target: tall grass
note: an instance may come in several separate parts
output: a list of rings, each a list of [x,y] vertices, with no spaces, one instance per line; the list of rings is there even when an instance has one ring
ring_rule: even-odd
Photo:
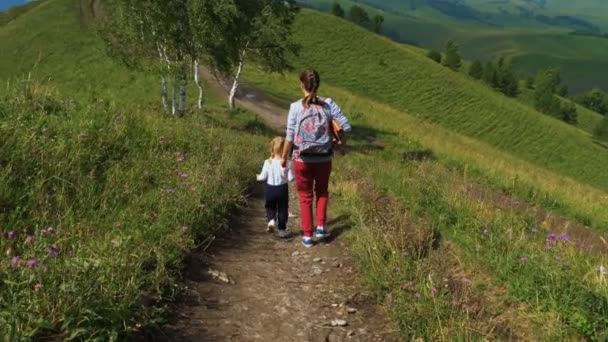
[[[212,231],[223,225],[229,210],[242,200],[244,191],[258,165],[256,155],[261,157],[264,144],[255,136],[211,125],[199,116],[178,121],[150,111],[125,110],[102,103],[89,104],[63,99],[46,88],[29,82],[8,88],[0,100],[0,166],[0,216],[2,257],[0,272],[0,330],[5,338],[52,336],[59,338],[116,340],[157,318],[158,309],[150,305],[171,294],[172,276],[185,254]]]

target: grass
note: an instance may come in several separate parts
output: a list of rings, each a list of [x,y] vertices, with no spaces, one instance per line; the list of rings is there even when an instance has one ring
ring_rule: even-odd
[[[350,216],[354,228],[349,234],[363,282],[389,308],[403,339],[444,340],[512,339],[531,340],[604,339],[607,333],[608,293],[605,286],[606,244],[608,195],[604,189],[587,184],[578,177],[570,177],[514,150],[556,147],[559,142],[546,143],[563,134],[585,143],[570,153],[552,154],[567,165],[584,148],[601,153],[584,129],[568,126],[538,113],[516,100],[507,99],[460,75],[448,72],[421,58],[418,50],[396,45],[376,36],[358,31],[343,22],[326,20],[326,27],[305,12],[297,34],[305,52],[293,61],[297,66],[312,65],[321,70],[323,81],[321,94],[334,97],[354,123],[351,154],[337,160],[332,186],[339,212]],[[245,73],[246,80],[285,102],[300,95],[296,75],[268,75],[251,66]],[[480,125],[476,120],[491,123],[493,127],[482,134],[465,134],[467,125]],[[367,52],[340,42],[353,40],[348,31]],[[332,56],[328,59],[313,55],[312,45]],[[497,143],[498,136],[518,145],[516,149]],[[367,55],[381,61],[404,61],[378,66]],[[486,118],[477,114],[485,110],[501,114]],[[436,116],[449,114],[458,112],[447,120]]]
[[[313,65],[317,67],[327,82],[350,91],[354,94],[386,104],[401,112],[408,112],[449,129],[478,140],[546,169],[603,190],[608,189],[608,176],[603,167],[608,161],[608,150],[596,144],[588,135],[573,127],[537,112],[531,107],[500,95],[460,73],[454,73],[429,60],[417,49],[394,43],[387,39],[374,35],[328,15],[318,14],[304,10],[296,23],[296,38],[304,46],[298,58],[293,61],[297,69]],[[324,55],[316,52],[324,50]],[[329,34],[333,39],[326,39]]]
[[[411,7],[412,2],[375,2],[378,7],[364,6],[371,13],[381,12],[385,18],[384,33],[393,39],[429,49],[441,50],[448,39],[455,39],[461,47],[461,51],[466,58],[486,60],[500,56],[513,59],[516,70],[521,73],[534,74],[540,69],[549,65],[561,68],[566,82],[575,93],[587,91],[594,87],[608,87],[606,82],[608,66],[604,57],[605,52],[608,48],[608,41],[591,37],[577,37],[569,35],[571,29],[548,26],[526,19],[500,14],[496,11],[496,4],[487,4],[482,11],[493,15],[488,22],[446,15],[433,9],[422,1],[416,4],[415,9]],[[330,1],[322,0],[310,0],[304,2],[324,11],[328,10]],[[347,9],[356,3],[350,0],[338,1]],[[596,11],[587,6],[593,16],[603,11]],[[605,19],[595,18],[597,23],[604,23]],[[576,3],[573,7],[586,8],[582,4]],[[550,9],[536,10],[536,14]],[[566,16],[577,12],[567,11]],[[502,2],[501,7],[509,7]],[[605,5],[597,5],[598,9]],[[386,9],[379,12],[378,8]],[[474,8],[479,8],[476,3]]]
[[[265,154],[266,138],[262,138],[263,128],[246,112],[227,113],[223,99],[209,97],[205,116],[191,110],[185,118],[177,119],[159,111],[157,77],[152,71],[128,69],[108,56],[92,28],[79,19],[79,3],[68,0],[47,0],[23,12],[0,29],[0,72],[2,84],[0,99],[0,166],[0,251],[0,338],[8,340],[25,339],[122,340],[146,326],[156,324],[163,316],[163,303],[180,290],[174,282],[184,256],[212,232],[224,226],[230,210],[241,203],[259,162]]]

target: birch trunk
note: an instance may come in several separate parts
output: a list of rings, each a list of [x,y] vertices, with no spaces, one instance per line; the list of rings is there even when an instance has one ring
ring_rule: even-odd
[[[197,105],[198,109],[202,109],[203,105],[203,89],[202,85],[200,81],[200,70],[199,63],[197,59],[194,60],[193,74],[195,83],[198,88],[199,93],[198,96],[198,100]]]
[[[244,64],[242,60],[241,60],[238,67],[233,83],[232,87],[229,94],[229,104],[230,110],[235,110],[236,108],[235,97],[236,99],[236,93],[239,85],[240,77],[240,76],[242,72],[243,64]]]
[[[180,116],[183,116],[186,110],[186,77],[184,76],[180,78],[180,85],[179,100],[179,104],[178,111]]]
[[[177,99],[176,84],[176,80],[174,76],[172,79],[172,115],[176,115],[176,105]]]
[[[166,78],[163,76],[162,75],[161,82],[161,95],[163,108],[165,112],[168,112],[169,110],[168,100],[167,93],[167,85]]]
[[[241,53],[241,57],[239,63],[236,74],[234,78],[233,84],[229,94],[229,100],[228,98],[229,106],[230,110],[236,110],[236,104],[235,102],[236,98],[236,93],[238,89],[240,82],[240,77],[244,66],[246,53],[248,48],[249,43],[248,41]]]

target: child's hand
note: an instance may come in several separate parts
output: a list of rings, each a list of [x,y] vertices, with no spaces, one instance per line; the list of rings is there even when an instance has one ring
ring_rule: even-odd
[[[286,158],[282,158],[281,164],[282,168],[287,168],[288,163]]]

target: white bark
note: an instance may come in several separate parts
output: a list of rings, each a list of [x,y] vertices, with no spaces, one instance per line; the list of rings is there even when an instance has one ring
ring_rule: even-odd
[[[232,87],[229,94],[229,104],[230,110],[234,110],[236,109],[236,105],[235,100],[237,90],[239,85],[240,75],[241,75],[244,62],[241,60],[239,63]]]
[[[180,82],[179,103],[178,111],[180,116],[184,115],[184,114],[186,110],[186,81],[185,77],[179,77],[181,78]]]
[[[203,89],[202,85],[200,81],[200,72],[198,59],[195,59],[194,62],[193,73],[195,83],[198,88],[199,92],[197,105],[198,109],[202,109],[203,105]]]
[[[172,115],[176,115],[176,107],[177,97],[176,84],[176,80],[174,76],[172,79],[172,111],[171,109]]]
[[[235,101],[236,93],[240,84],[240,77],[244,66],[246,53],[248,48],[249,43],[248,41],[241,53],[241,57],[239,63],[234,79],[232,87],[229,94],[229,100],[228,98],[229,106],[230,110],[236,110],[236,105]]]
[[[163,108],[167,113],[169,110],[167,94],[167,84],[166,79],[163,75],[162,77],[161,80],[161,94],[162,100]]]

